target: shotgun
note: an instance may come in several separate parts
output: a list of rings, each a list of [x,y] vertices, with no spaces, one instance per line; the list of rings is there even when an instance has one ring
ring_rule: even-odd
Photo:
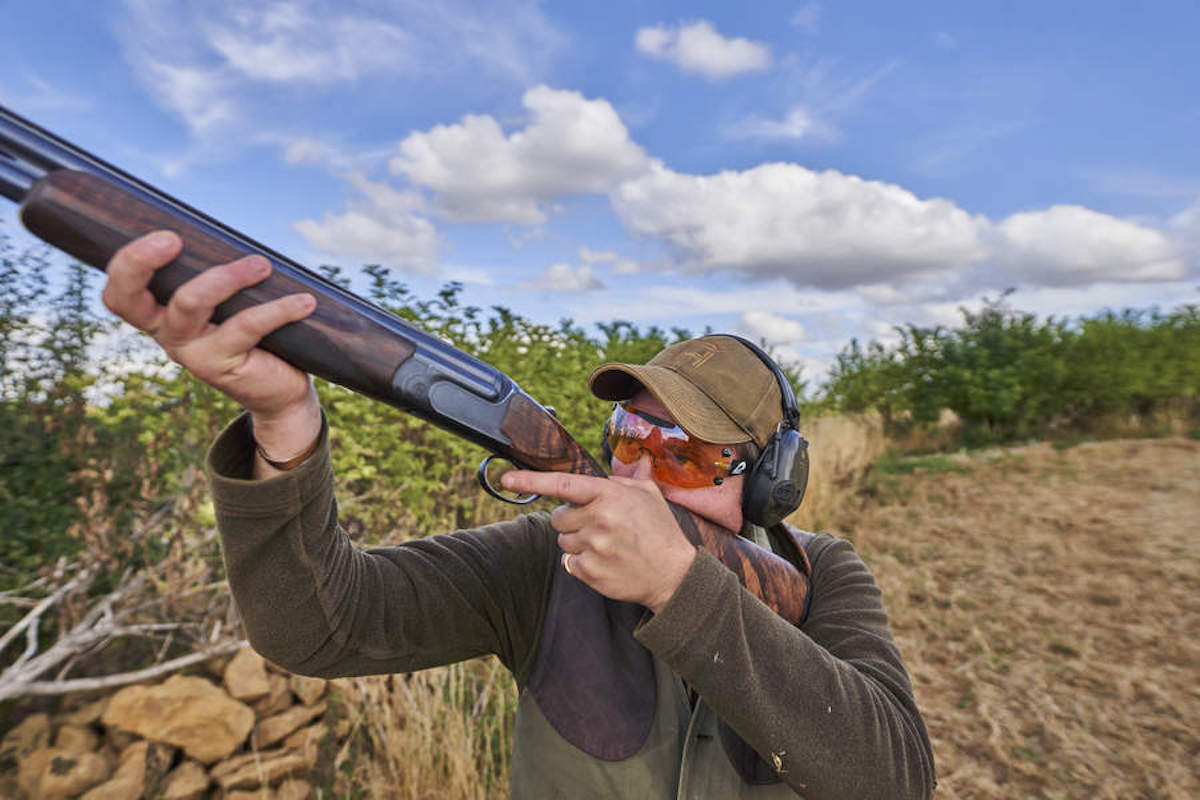
[[[479,467],[480,484],[492,495],[512,503],[486,480],[487,463],[497,456],[525,469],[605,476],[605,471],[561,425],[551,410],[537,403],[505,374],[219,222],[0,106],[0,194],[19,204],[19,219],[32,234],[84,263],[103,271],[119,247],[152,230],[171,229],[181,237],[184,248],[175,260],[158,271],[150,283],[151,293],[164,305],[178,287],[206,269],[255,253],[270,260],[273,272],[265,281],[243,290],[217,307],[212,320],[218,323],[249,307],[300,291],[316,296],[316,309],[308,318],[284,326],[265,337],[260,346],[304,371],[403,410],[485,448],[490,454]],[[708,549],[739,577],[744,585],[789,622],[800,624],[805,606],[808,578],[790,562],[714,524],[672,505],[673,512],[693,545]],[[801,547],[789,534],[783,544],[796,563],[806,564]]]

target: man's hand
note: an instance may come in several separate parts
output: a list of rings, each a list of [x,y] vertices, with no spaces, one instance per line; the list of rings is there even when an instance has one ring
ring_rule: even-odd
[[[501,484],[508,490],[554,497],[570,503],[553,510],[550,522],[559,533],[558,542],[564,553],[570,555],[570,573],[611,599],[640,603],[658,613],[674,593],[696,557],[696,549],[686,538],[657,486],[651,481],[617,477],[601,478],[563,473],[512,471],[501,477]]]
[[[250,256],[209,269],[177,288],[166,307],[157,303],[148,286],[156,270],[173,260],[183,247],[180,238],[172,232],[160,231],[139,238],[119,250],[109,263],[102,298],[106,307],[138,329],[151,335],[170,358],[201,379],[241,404],[253,414],[256,440],[270,453],[282,457],[302,450],[319,434],[320,410],[308,375],[256,346],[263,337],[285,324],[307,317],[315,307],[315,298],[307,294],[295,294],[243,310],[218,325],[210,321],[215,307],[242,289],[264,280],[270,273],[270,263],[262,256]]]

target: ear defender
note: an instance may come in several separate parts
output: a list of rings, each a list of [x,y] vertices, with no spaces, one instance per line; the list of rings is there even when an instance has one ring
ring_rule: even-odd
[[[783,419],[778,429],[766,443],[754,464],[746,474],[742,499],[743,519],[767,529],[776,525],[799,507],[805,494],[809,472],[808,444],[798,431],[800,412],[792,386],[781,369],[758,345],[740,336],[725,334],[746,346],[771,370],[779,385],[782,398]]]

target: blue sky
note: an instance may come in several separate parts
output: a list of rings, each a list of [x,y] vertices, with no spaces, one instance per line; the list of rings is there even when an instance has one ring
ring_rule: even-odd
[[[1015,286],[1014,305],[1042,314],[1077,315],[1110,308],[1197,302],[1200,266],[1200,5],[1185,3],[755,3],[305,2],[175,2],[171,0],[97,0],[15,5],[6,11],[0,51],[0,102],[306,264],[387,262],[424,297],[449,280],[463,280],[468,303],[508,306],[537,320],[612,321],[733,331],[763,339],[817,382],[849,338],[888,338],[892,324],[954,324],[958,307]]]

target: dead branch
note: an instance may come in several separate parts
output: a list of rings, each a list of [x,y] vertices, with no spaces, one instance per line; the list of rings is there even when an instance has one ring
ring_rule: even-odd
[[[205,661],[234,653],[248,643],[244,640],[238,640],[176,658],[166,662],[142,669],[95,678],[84,678],[62,681],[32,681],[24,684],[18,694],[5,694],[5,688],[0,685],[0,701],[15,696],[41,696],[67,694],[72,692],[89,691],[113,688],[155,678]]]
[[[89,584],[92,576],[88,570],[83,570],[70,581],[39,602],[25,616],[0,638],[0,654],[23,631],[30,627],[35,626],[38,619],[50,608],[55,605],[67,594],[82,586]]]
[[[95,678],[63,679],[71,664],[85,654],[93,652],[118,638],[130,636],[150,636],[198,627],[193,623],[142,622],[130,618],[154,606],[152,602],[137,602],[138,596],[147,585],[146,575],[126,573],[113,591],[93,603],[79,621],[43,652],[39,652],[38,634],[40,617],[73,592],[90,584],[90,572],[82,570],[71,580],[42,601],[5,635],[2,644],[7,647],[22,631],[28,636],[25,651],[0,674],[0,701],[20,696],[58,694],[84,689],[123,685],[170,672],[237,649],[230,640],[220,641],[215,637],[200,651],[139,670]],[[37,679],[61,666],[58,680],[42,681]]]

